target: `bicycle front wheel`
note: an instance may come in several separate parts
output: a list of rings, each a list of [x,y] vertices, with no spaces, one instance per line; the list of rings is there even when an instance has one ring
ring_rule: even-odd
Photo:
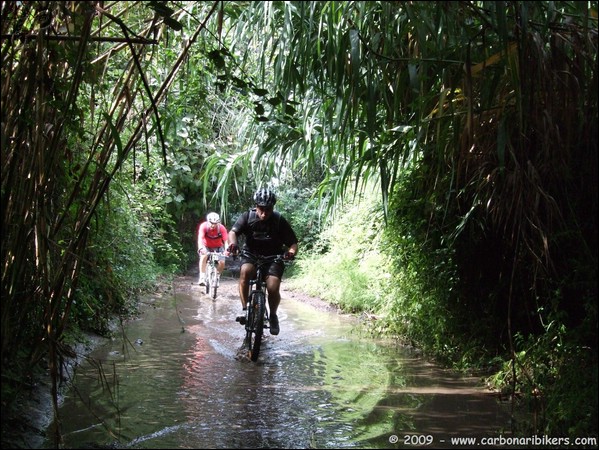
[[[211,297],[215,300],[217,295],[218,281],[218,273],[216,268],[211,269],[210,278],[210,289]]]
[[[209,271],[207,271],[205,277],[205,294],[209,294],[210,290],[210,278]]]
[[[205,294],[209,295],[213,286],[213,281],[215,269],[211,261],[208,261],[206,269],[205,284]]]
[[[251,361],[257,361],[260,351],[264,327],[265,306],[266,302],[264,293],[260,292],[256,292],[252,294],[252,299],[250,303],[251,311],[249,325],[247,329],[246,342],[248,349],[248,354]]]

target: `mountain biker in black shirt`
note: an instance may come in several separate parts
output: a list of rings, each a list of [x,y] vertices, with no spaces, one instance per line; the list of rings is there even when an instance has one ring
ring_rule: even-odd
[[[245,238],[244,249],[255,255],[268,256],[283,254],[285,260],[293,260],[298,250],[298,241],[295,233],[288,221],[278,212],[274,210],[276,196],[273,191],[268,188],[259,188],[253,196],[255,207],[243,213],[237,220],[230,230],[228,236],[230,254],[237,255],[239,251],[238,244],[238,236],[243,235]],[[280,285],[285,266],[281,261],[273,261],[267,271],[266,281],[270,314],[270,333],[276,335],[280,332],[278,317],[276,313],[280,302]],[[256,268],[254,264],[242,255],[239,287],[239,291],[242,307],[245,312],[249,291],[249,282],[256,274]]]

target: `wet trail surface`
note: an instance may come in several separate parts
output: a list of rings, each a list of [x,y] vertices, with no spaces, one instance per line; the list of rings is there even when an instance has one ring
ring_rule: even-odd
[[[311,302],[298,301],[296,294],[284,291],[279,313],[281,332],[277,337],[266,334],[258,362],[250,362],[240,350],[245,331],[235,320],[241,309],[237,293],[237,279],[222,279],[217,300],[210,299],[196,283],[196,277],[178,278],[169,291],[147,296],[141,316],[124,324],[121,334],[97,349],[76,370],[72,388],[66,393],[60,412],[63,448],[458,448],[450,438],[506,436],[509,429],[509,407],[483,388],[478,379],[462,377],[434,365],[390,341],[376,340],[363,336],[355,318]],[[57,444],[48,440],[43,448],[51,448]]]

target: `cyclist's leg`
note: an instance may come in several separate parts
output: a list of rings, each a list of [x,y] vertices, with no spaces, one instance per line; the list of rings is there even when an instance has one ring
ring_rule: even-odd
[[[266,280],[267,289],[268,293],[268,298],[269,308],[271,316],[276,314],[278,307],[280,303],[280,287],[281,279],[273,275],[269,275]]]
[[[270,333],[273,335],[278,335],[280,331],[279,321],[278,319],[277,312],[280,302],[280,286],[282,274],[284,270],[284,265],[281,263],[274,263],[270,266],[266,280],[268,295],[268,300],[270,312]]]
[[[281,281],[284,271],[285,265],[281,262],[273,262],[270,266],[268,270],[268,275],[266,279],[266,282],[268,294],[268,299],[270,314],[275,316],[280,302],[280,287]]]
[[[224,270],[225,266],[225,262],[224,257],[219,257],[218,264],[218,272],[219,276]],[[222,254],[224,252],[224,248],[222,247],[220,247],[214,251]]]
[[[245,310],[249,294],[249,285],[250,281],[255,275],[256,270],[254,265],[243,261],[240,272],[239,285],[239,292],[242,308]]]
[[[225,251],[224,247],[217,247],[212,250],[212,251],[220,254],[218,257],[218,261],[216,267],[217,270],[219,275],[225,270],[225,261],[222,257],[222,253]]]
[[[207,260],[207,256],[206,254],[202,254],[200,255],[199,266],[199,276],[200,282],[204,281],[205,277],[206,268]]]

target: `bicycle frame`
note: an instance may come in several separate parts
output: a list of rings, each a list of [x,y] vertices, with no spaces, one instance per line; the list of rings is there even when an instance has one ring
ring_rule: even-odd
[[[270,328],[269,323],[269,311],[267,305],[266,270],[270,263],[279,260],[283,260],[282,255],[264,256],[254,255],[244,250],[243,255],[251,261],[256,267],[256,276],[249,283],[249,292],[247,304],[245,327],[246,333],[244,341],[244,345],[248,350],[248,355],[251,361],[257,361],[260,351],[263,333],[265,328]]]
[[[207,255],[205,275],[205,293],[210,294],[213,299],[216,299],[219,282],[220,275],[218,271],[218,266],[219,262],[224,258],[224,254],[219,252],[208,252]]]

